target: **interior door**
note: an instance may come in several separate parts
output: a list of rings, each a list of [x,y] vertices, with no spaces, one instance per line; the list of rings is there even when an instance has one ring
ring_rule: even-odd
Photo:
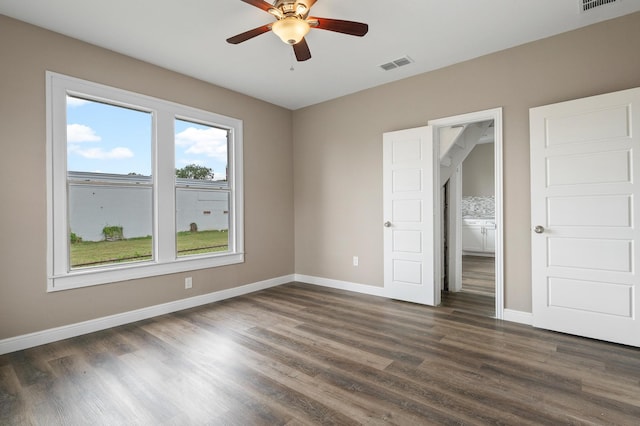
[[[530,109],[531,148],[532,288],[533,326],[640,347],[640,321],[637,310],[640,300],[640,287],[638,282],[639,250],[634,246],[640,242],[639,186],[640,117],[640,88]]]
[[[439,265],[440,254],[435,245],[439,224],[439,190],[436,186],[439,163],[433,136],[432,126],[385,133],[383,137],[383,168],[384,226],[384,285],[388,297],[401,300],[430,305],[440,304],[440,289],[435,280]]]

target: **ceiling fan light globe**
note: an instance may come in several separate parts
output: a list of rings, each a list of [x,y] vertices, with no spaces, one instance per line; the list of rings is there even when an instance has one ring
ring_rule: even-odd
[[[296,44],[302,40],[310,30],[310,25],[304,20],[296,17],[291,16],[281,19],[273,23],[272,30],[284,43],[292,45]]]

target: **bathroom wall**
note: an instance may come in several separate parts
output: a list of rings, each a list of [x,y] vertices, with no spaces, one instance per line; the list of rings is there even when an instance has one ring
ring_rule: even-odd
[[[494,157],[494,143],[477,144],[463,163],[462,175],[463,181],[462,196],[495,196],[494,176],[495,172]]]

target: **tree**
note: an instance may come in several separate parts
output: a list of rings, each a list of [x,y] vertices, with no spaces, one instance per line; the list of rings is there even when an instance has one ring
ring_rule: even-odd
[[[213,180],[214,176],[213,169],[209,168],[195,164],[190,164],[180,169],[176,169],[176,177],[181,178],[203,180]]]

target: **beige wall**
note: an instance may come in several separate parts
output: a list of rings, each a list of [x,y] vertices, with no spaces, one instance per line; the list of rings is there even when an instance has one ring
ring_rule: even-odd
[[[503,106],[504,129],[505,275],[505,304],[507,308],[527,312],[531,310],[530,216],[528,111],[531,107],[640,86],[640,12],[631,15],[504,51],[306,108],[294,112],[294,165],[295,233],[296,249],[295,268],[297,273],[378,286],[383,286],[382,195],[382,132],[426,125],[428,120]],[[352,255],[359,255],[360,267],[351,266]]]
[[[462,164],[462,196],[494,196],[495,191],[494,178],[495,173],[494,156],[494,143],[477,144]]]
[[[0,176],[2,184],[0,188],[0,339],[163,303],[293,273],[294,267],[291,111],[190,78],[99,48],[4,17],[0,15]],[[244,120],[245,236],[246,263],[239,265],[51,293],[46,293],[46,187],[45,164],[45,69],[169,100]],[[184,290],[184,278],[188,275],[193,277],[193,291]]]

